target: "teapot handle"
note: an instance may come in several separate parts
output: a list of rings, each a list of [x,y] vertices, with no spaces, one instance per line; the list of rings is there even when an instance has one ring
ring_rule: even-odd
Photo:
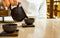
[[[18,5],[22,4],[18,2],[17,8],[18,7],[20,6]],[[10,6],[8,7],[11,11],[11,3]]]
[[[19,7],[20,3],[18,3],[17,7]]]
[[[11,10],[11,3],[10,6],[7,8]]]

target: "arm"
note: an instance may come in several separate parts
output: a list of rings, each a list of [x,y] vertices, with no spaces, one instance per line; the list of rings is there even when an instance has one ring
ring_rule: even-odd
[[[46,18],[47,9],[46,0],[43,0],[42,4],[40,5],[39,12],[39,18],[46,19],[47,17]]]

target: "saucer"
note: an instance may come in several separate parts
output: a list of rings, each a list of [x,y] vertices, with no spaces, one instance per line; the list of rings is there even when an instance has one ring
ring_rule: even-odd
[[[35,25],[32,25],[22,24],[22,27],[35,27]]]
[[[4,32],[4,31],[0,33],[0,37],[3,36],[1,37],[8,36],[13,36],[11,37],[15,36],[13,37],[18,36],[18,31],[20,30],[17,30],[13,33],[8,33]]]

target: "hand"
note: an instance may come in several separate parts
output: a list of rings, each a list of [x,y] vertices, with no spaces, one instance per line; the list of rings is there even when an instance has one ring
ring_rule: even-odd
[[[2,0],[3,6],[5,7],[9,7],[10,3],[12,5],[17,5],[18,3],[18,1],[16,0]],[[20,3],[20,2],[19,1],[19,3]]]

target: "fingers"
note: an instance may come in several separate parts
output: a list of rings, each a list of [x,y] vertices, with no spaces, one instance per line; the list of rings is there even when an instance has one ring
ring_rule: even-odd
[[[17,5],[18,3],[18,1],[16,0],[12,0],[15,2],[13,3]]]
[[[4,7],[5,5],[6,7],[6,5],[5,1],[2,1]]]
[[[18,1],[16,0],[9,0],[11,5],[17,5],[18,3]]]
[[[16,0],[2,0],[3,5],[9,7],[10,3],[12,6],[17,5],[18,5],[18,1]],[[21,4],[20,1],[19,3]]]
[[[7,8],[10,4],[9,0],[2,0],[3,5],[6,7],[7,5]]]
[[[10,4],[13,5],[14,5],[14,1],[13,0],[9,0]]]
[[[9,6],[10,4],[9,0],[6,0],[6,6]]]

